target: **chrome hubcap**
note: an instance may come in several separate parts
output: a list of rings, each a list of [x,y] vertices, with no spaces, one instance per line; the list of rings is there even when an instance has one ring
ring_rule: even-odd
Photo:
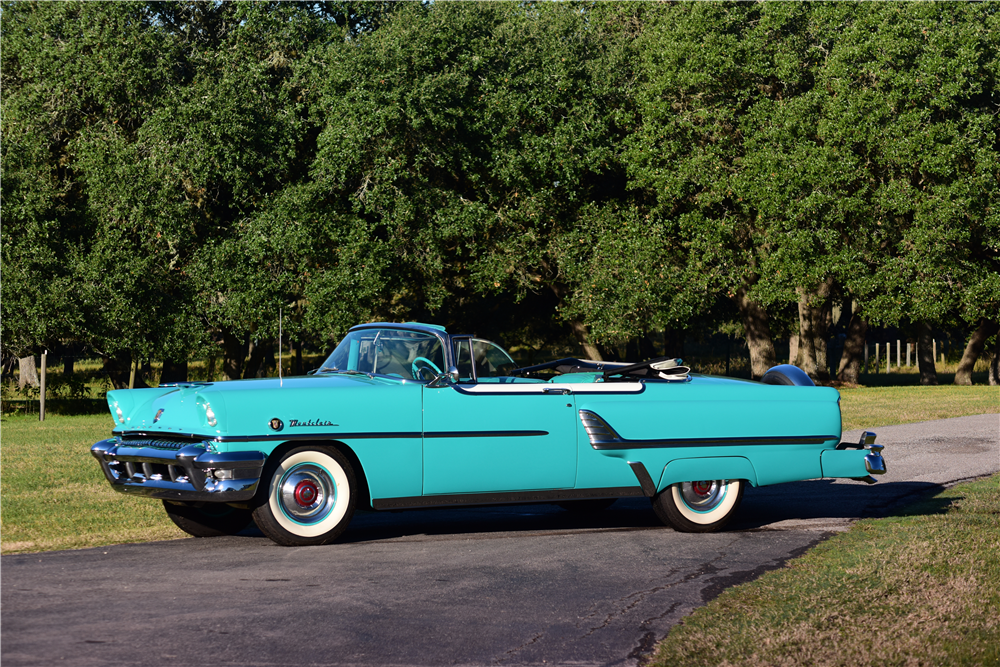
[[[321,521],[331,512],[336,500],[336,486],[329,473],[323,467],[313,464],[305,463],[294,467],[284,473],[279,483],[279,496],[282,509],[290,518],[300,523],[309,524]]]
[[[720,504],[725,496],[726,480],[708,480],[693,482],[685,482],[681,484],[681,497],[687,505],[696,511],[705,512],[712,510]]]

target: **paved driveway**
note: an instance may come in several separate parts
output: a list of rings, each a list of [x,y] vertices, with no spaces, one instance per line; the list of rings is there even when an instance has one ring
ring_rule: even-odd
[[[371,665],[633,665],[685,615],[727,587],[773,569],[859,517],[884,515],[920,494],[952,482],[1000,470],[1000,416],[988,415],[877,429],[890,470],[878,484],[814,481],[748,490],[738,522],[724,533],[691,536],[660,527],[645,500],[621,500],[605,513],[581,518],[547,505],[358,515],[341,543],[325,547],[290,549],[277,547],[258,534],[216,539],[188,540],[2,557],[2,665]]]

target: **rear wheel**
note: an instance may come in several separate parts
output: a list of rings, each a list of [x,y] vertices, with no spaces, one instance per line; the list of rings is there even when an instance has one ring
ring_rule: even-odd
[[[673,484],[654,498],[652,502],[654,511],[663,522],[682,532],[710,532],[721,529],[730,521],[735,514],[742,499],[745,484],[744,480],[706,480]]]
[[[299,546],[328,544],[341,535],[353,516],[358,488],[354,472],[347,458],[336,449],[305,446],[292,449],[282,457],[268,463],[262,480],[268,484],[266,499],[253,511],[253,517],[261,531],[276,543],[283,546]]]
[[[164,500],[163,505],[168,516],[183,531],[195,537],[212,537],[237,534],[250,525],[252,518],[251,510],[232,507],[221,503],[177,503]]]

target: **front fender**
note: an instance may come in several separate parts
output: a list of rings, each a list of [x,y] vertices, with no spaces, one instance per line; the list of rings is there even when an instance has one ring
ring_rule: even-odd
[[[749,459],[742,457],[702,457],[694,458],[676,459],[667,464],[664,468],[657,486],[657,492],[662,491],[673,484],[681,482],[721,479],[739,479],[748,480],[752,486],[757,486],[757,474]]]

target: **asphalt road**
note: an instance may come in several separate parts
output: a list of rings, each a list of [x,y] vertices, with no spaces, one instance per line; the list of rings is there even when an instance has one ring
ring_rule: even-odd
[[[725,532],[707,535],[681,534],[659,526],[645,500],[622,500],[598,516],[580,517],[546,505],[357,515],[341,543],[325,547],[291,549],[279,547],[254,532],[233,538],[193,539],[2,557],[2,665],[213,665],[635,665],[676,622],[726,588],[775,568],[860,517],[888,515],[920,494],[948,484],[1000,470],[1000,415],[986,415],[877,429],[890,471],[874,486],[853,482],[810,481],[748,490],[738,521]]]

